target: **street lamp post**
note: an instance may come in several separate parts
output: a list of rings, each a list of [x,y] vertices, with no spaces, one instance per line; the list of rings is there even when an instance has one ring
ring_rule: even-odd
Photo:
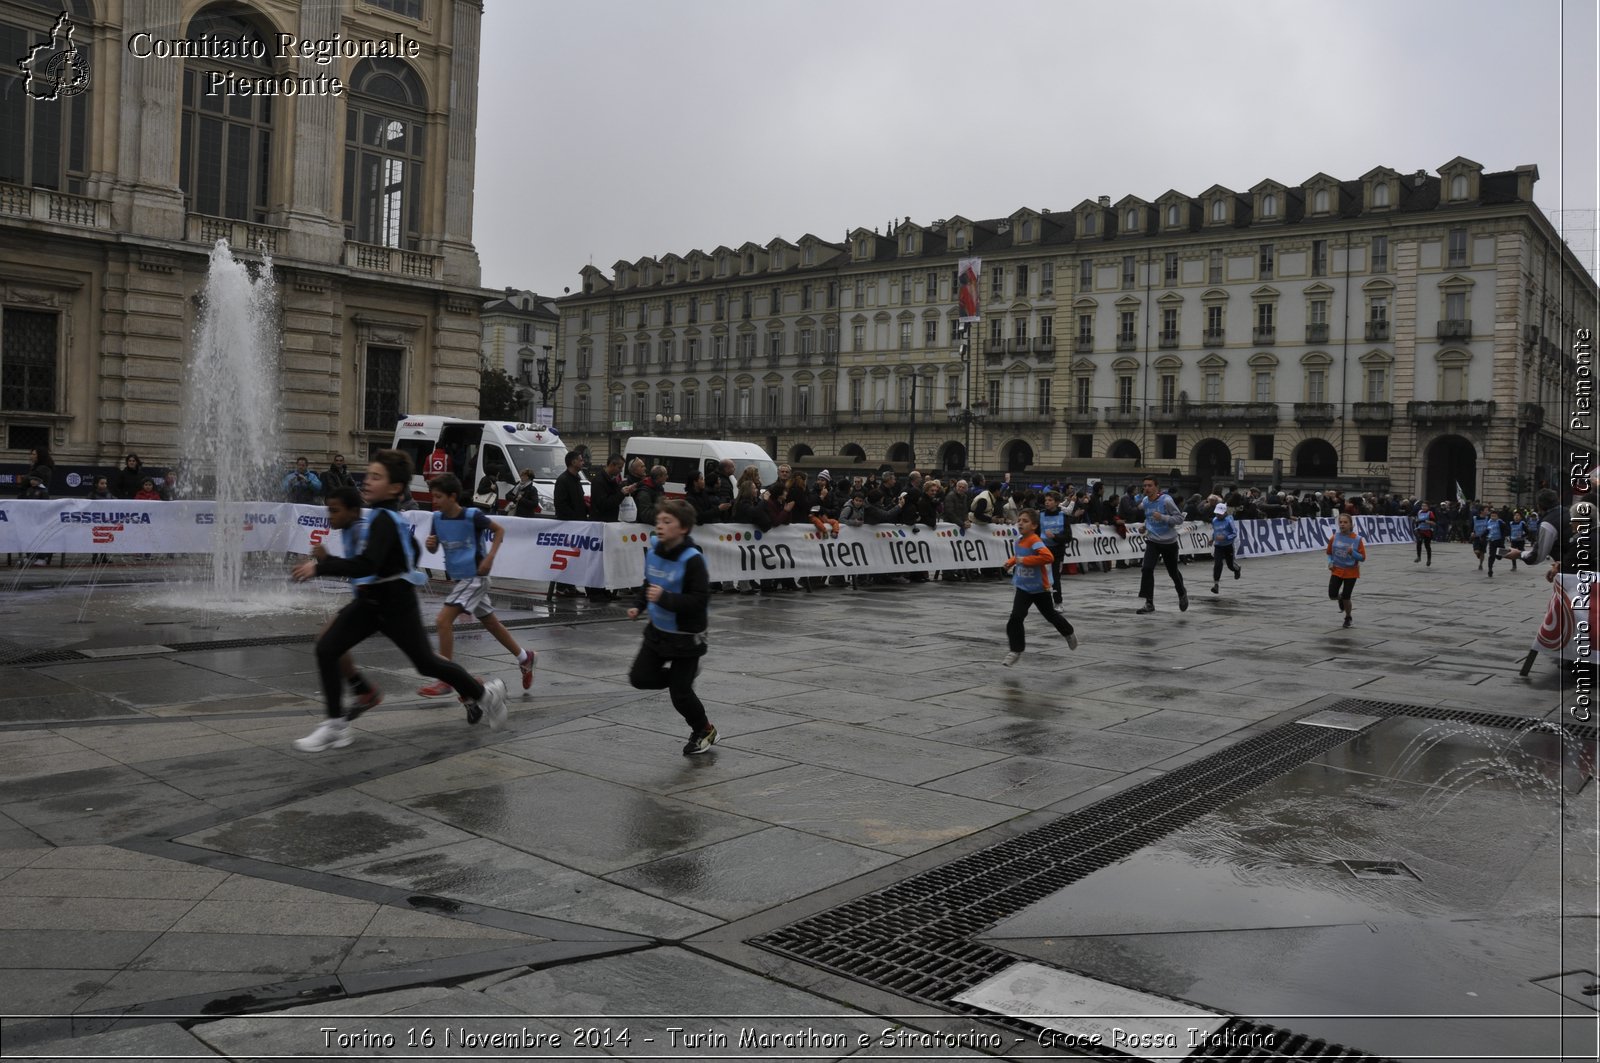
[[[543,353],[536,361],[536,382],[543,408],[551,408],[551,394],[559,394],[564,374],[564,361],[552,361],[552,348],[549,344],[542,347]],[[551,420],[555,420],[552,409]]]
[[[965,407],[956,396],[952,395],[945,405],[950,421],[963,426],[966,468],[972,469],[971,454],[972,425],[983,423],[989,412],[987,399],[980,397],[971,401],[971,359],[970,322],[962,326],[960,356],[963,367],[963,376],[969,400]]]
[[[661,410],[653,417],[660,433],[668,433],[674,431],[681,422],[681,416],[672,412],[673,403],[671,393],[662,395],[661,400]]]

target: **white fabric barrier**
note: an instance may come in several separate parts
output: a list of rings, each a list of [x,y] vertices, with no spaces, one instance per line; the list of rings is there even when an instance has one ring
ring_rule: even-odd
[[[996,568],[1010,556],[1017,531],[1013,525],[924,527],[886,524],[841,528],[839,537],[821,537],[808,523],[762,531],[745,524],[716,524],[696,528],[695,537],[714,580],[773,578]],[[0,549],[6,552],[207,553],[212,550],[218,519],[215,502],[141,502],[60,499],[0,501]],[[650,529],[643,525],[496,516],[507,532],[493,574],[510,578],[616,588],[638,586]],[[249,502],[234,509],[224,528],[241,537],[246,552],[306,553],[319,541],[337,555],[340,537],[331,533],[323,506]],[[1337,526],[1333,517],[1240,521],[1237,554],[1241,559],[1323,549]],[[1131,525],[1124,537],[1108,525],[1075,525],[1063,562],[1140,560],[1146,548],[1142,525]],[[1356,529],[1370,545],[1413,542],[1410,520],[1403,517],[1357,517]],[[1180,551],[1201,554],[1212,549],[1209,523],[1188,522],[1179,527]],[[412,524],[420,550],[433,514],[413,511],[402,515]],[[419,552],[424,568],[442,569],[442,555]]]

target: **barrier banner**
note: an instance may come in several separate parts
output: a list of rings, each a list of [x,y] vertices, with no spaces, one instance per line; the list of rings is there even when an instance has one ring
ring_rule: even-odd
[[[340,539],[328,526],[324,507],[283,503],[241,503],[220,518],[211,501],[143,502],[60,499],[0,501],[0,550],[10,553],[210,553],[218,530],[240,537],[244,551],[306,554],[318,543],[339,555]],[[965,529],[946,523],[934,528],[888,524],[841,528],[839,537],[823,537],[806,523],[763,531],[741,524],[712,524],[694,530],[713,581],[996,568],[1011,554],[1016,527],[1000,524]],[[642,525],[495,516],[507,532],[493,574],[511,578],[617,589],[639,585],[650,528]],[[1239,521],[1238,557],[1248,558],[1322,550],[1338,526],[1334,517]],[[1066,563],[1143,559],[1146,542],[1142,525],[1135,524],[1122,535],[1111,525],[1074,525],[1061,559]],[[1365,516],[1355,518],[1356,530],[1371,545],[1414,542],[1410,518]],[[442,571],[442,556],[422,550],[433,517],[430,512],[414,511],[401,514],[413,525],[422,567]],[[1210,553],[1210,523],[1186,522],[1178,529],[1181,553]]]
[[[1532,648],[1542,654],[1554,656],[1565,662],[1583,661],[1593,665],[1600,661],[1595,651],[1594,640],[1600,628],[1600,598],[1595,595],[1600,574],[1593,571],[1582,571],[1572,574],[1560,573],[1552,583],[1552,593],[1545,617],[1534,638]]]

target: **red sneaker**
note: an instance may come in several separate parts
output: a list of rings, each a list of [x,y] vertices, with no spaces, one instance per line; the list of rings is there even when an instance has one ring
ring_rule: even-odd
[[[383,694],[377,687],[371,687],[367,693],[354,695],[352,699],[352,704],[349,714],[351,718],[378,706],[383,701]]]
[[[426,686],[418,688],[417,693],[426,697],[439,697],[444,696],[453,692],[453,687],[448,683],[441,680]]]
[[[537,656],[535,652],[530,650],[525,650],[523,657],[519,659],[519,668],[521,673],[522,687],[525,691],[530,689],[533,682],[535,668],[537,661]]]

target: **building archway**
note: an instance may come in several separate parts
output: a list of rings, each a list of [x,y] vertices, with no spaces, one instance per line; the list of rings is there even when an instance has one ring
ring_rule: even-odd
[[[1470,499],[1477,499],[1476,449],[1472,442],[1458,435],[1443,435],[1430,442],[1424,452],[1424,497],[1431,499],[1452,499],[1457,497],[1457,486]]]
[[[1330,481],[1337,477],[1338,467],[1338,454],[1330,442],[1319,438],[1306,440],[1299,444],[1294,451],[1291,459],[1292,475],[1297,478]]]
[[[853,443],[848,443],[840,448],[840,456],[851,458],[853,462],[860,463],[866,461],[866,455],[864,450],[859,444]]]
[[[1211,491],[1216,481],[1232,476],[1232,457],[1230,448],[1221,440],[1211,438],[1202,441],[1193,448],[1192,455],[1193,470],[1198,480],[1198,490],[1203,494]]]
[[[803,443],[796,443],[789,450],[789,461],[792,463],[798,462],[806,458],[813,456],[814,452],[812,448],[808,445]]]
[[[964,471],[967,467],[967,453],[965,445],[959,442],[952,441],[944,444],[940,449],[938,461],[939,468],[947,472],[957,472]]]
[[[909,463],[911,459],[911,451],[909,445],[905,442],[897,442],[889,447],[886,460],[892,463]]]
[[[1031,445],[1022,440],[1016,440],[1009,444],[1005,449],[1003,458],[1006,471],[1011,472],[1023,472],[1034,462],[1034,455]]]
[[[1112,459],[1131,460],[1137,463],[1141,463],[1141,453],[1139,447],[1130,440],[1123,439],[1115,441],[1108,450],[1107,457]]]

